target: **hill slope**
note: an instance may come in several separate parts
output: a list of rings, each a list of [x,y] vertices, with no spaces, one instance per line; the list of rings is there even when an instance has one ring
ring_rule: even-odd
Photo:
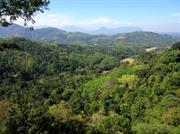
[[[36,29],[32,31],[21,26],[14,24],[6,28],[0,27],[0,37],[14,37],[19,36],[27,38],[33,40],[49,41],[54,42],[66,44],[78,44],[97,45],[105,45],[124,44],[143,45],[149,46],[168,45],[175,43],[178,39],[178,37],[173,37],[169,35],[165,35],[149,32],[134,32],[130,33],[118,34],[112,36],[102,35],[92,35],[84,33],[76,32],[68,32],[54,28],[48,28]]]
[[[149,133],[168,133],[177,134],[180,130],[179,123],[180,111],[179,107],[180,102],[179,98],[180,96],[179,92],[180,84],[180,50],[176,49],[173,50],[169,50],[157,55],[152,53],[145,53],[137,57],[136,62],[130,65],[124,65],[119,68],[117,68],[110,72],[94,79],[82,85],[75,95],[71,99],[71,105],[74,111],[80,113],[83,111],[86,115],[90,116],[90,121],[91,125],[95,127],[97,132],[105,134],[122,132],[123,133],[136,133],[140,134]],[[78,96],[82,97],[78,99],[74,99]]]
[[[147,133],[178,134],[180,130],[180,110],[179,106],[180,102],[179,98],[180,96],[180,47],[178,42],[170,49],[160,53],[148,53],[144,52],[137,55],[136,47],[118,46],[95,46],[45,44],[18,38],[8,40],[0,39],[0,129],[0,133],[28,133],[26,134],[39,133],[64,134],[71,133],[77,134],[82,133],[89,134],[93,133],[98,134],[120,133],[129,134],[135,133],[142,134]],[[135,54],[131,59],[135,59],[131,64],[120,63],[121,58],[130,57]]]

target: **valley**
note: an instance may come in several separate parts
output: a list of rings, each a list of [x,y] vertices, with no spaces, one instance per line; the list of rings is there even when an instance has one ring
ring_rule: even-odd
[[[180,134],[180,9],[180,0],[0,0],[0,134]]]
[[[180,57],[179,43],[172,45],[169,49],[162,47],[161,52],[151,51],[146,52],[145,50],[155,48],[148,48],[147,45],[142,46],[134,45],[92,45],[72,44],[62,45],[58,43],[38,42],[19,37],[9,39],[5,38],[0,39],[0,115],[0,133],[30,133],[57,133],[100,133],[104,134],[115,133],[154,133],[157,131],[168,133],[179,133],[179,105]]]

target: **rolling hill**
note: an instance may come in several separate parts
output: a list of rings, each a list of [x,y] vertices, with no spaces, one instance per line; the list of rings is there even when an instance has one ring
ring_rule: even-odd
[[[68,44],[76,44],[97,45],[108,45],[121,44],[142,45],[152,46],[163,45],[169,45],[174,43],[179,40],[179,38],[164,34],[159,34],[151,32],[142,32],[144,31],[125,33],[121,33],[114,35],[92,35],[84,33],[78,32],[68,32],[55,28],[50,27],[32,30],[26,28],[15,24],[5,28],[4,27],[0,27],[0,37],[14,37],[18,36],[37,41],[47,41],[59,43]]]
[[[90,30],[80,27],[73,25],[72,26],[68,26],[61,28],[64,30],[70,32],[81,32],[90,34],[95,35],[103,34],[106,35],[114,35],[120,33],[125,33],[129,32],[142,31],[142,29],[138,27],[119,27],[113,28],[101,27],[95,30]]]
[[[0,39],[0,132],[2,134],[92,134],[157,134],[179,134],[180,130],[180,106],[179,108],[180,100],[180,42],[173,44],[171,48],[165,50],[160,53],[152,52],[139,52],[135,46],[122,46],[118,45],[110,46],[99,46],[57,45],[27,40],[23,38],[15,38],[11,39]]]

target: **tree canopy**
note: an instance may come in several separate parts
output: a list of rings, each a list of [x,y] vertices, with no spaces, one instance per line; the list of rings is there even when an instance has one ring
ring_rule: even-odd
[[[27,22],[30,21],[33,23],[35,23],[35,20],[33,18],[35,14],[39,12],[43,13],[44,11],[48,9],[48,6],[50,2],[49,0],[0,0],[0,24],[3,26],[7,26],[11,24],[14,21],[20,18],[24,20],[25,24],[24,22],[25,26]]]
[[[96,46],[70,45],[42,42],[36,42],[20,38],[15,38],[11,39],[0,39],[0,134],[79,134],[147,134],[179,134],[180,130],[180,99],[180,51],[178,47],[161,50],[153,52],[145,52],[138,54],[142,49],[138,50],[134,47],[130,48],[126,46]],[[134,63],[130,64],[119,62],[125,57],[130,57],[134,59]]]

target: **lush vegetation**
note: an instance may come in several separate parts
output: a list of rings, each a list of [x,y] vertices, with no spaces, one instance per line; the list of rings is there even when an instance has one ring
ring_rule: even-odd
[[[109,46],[65,45],[33,42],[22,38],[16,38],[12,39],[1,39],[0,42],[0,133],[15,134],[63,134],[78,133],[96,134],[122,133],[129,134],[133,133],[142,134],[178,134],[180,130],[180,110],[179,106],[180,102],[179,98],[180,96],[180,56],[179,43],[174,44],[172,48],[160,53],[153,52],[149,53],[143,52],[143,48],[132,46],[119,45]],[[122,58],[132,57],[135,61],[130,64],[120,62]]]

